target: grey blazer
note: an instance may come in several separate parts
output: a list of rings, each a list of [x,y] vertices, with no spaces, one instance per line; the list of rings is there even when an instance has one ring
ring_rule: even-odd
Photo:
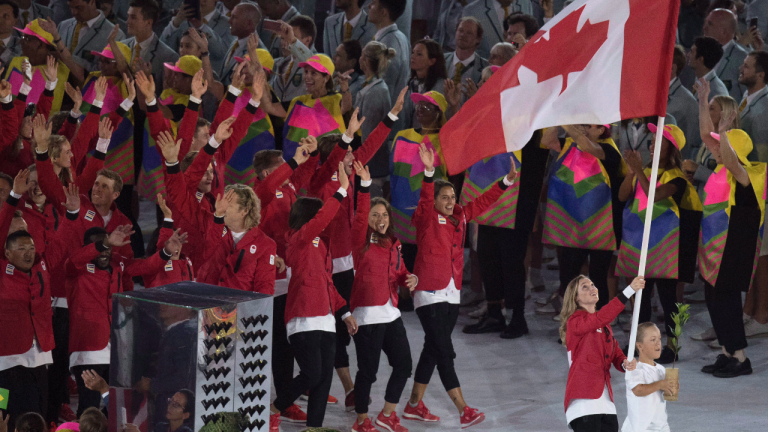
[[[303,78],[303,69],[299,67],[299,63],[305,61],[312,56],[312,52],[298,40],[294,44],[289,47],[292,55],[279,58],[275,62],[272,78],[270,83],[276,95],[282,102],[287,104],[294,98],[303,95],[307,93]],[[287,80],[283,69],[288,67],[290,64],[291,68],[287,75]],[[293,61],[292,65],[289,63]]]
[[[0,63],[4,66],[8,64],[14,57],[21,56],[22,54],[20,42],[20,38],[17,34],[17,32],[12,32],[10,39],[8,44],[2,52],[0,52]]]
[[[413,14],[413,0],[406,0],[406,5],[405,9],[403,13],[395,22],[402,33],[405,34],[406,38],[410,41],[411,31],[411,25]],[[367,11],[370,4],[373,0],[365,0],[362,8]],[[424,0],[418,0],[421,1],[426,1]]]
[[[39,18],[43,18],[45,19],[53,17],[53,12],[51,8],[42,5],[38,3],[32,2],[30,8],[30,12],[27,23]],[[23,21],[22,11],[20,11],[18,21],[17,19],[17,24],[19,28],[24,28],[25,24]]]
[[[489,64],[487,60],[481,57],[476,52],[474,61],[462,72],[461,79],[462,83],[467,83],[466,79],[470,79],[476,84],[478,84],[482,77],[482,72]],[[452,80],[455,73],[455,68],[453,65],[454,57],[454,53],[450,52],[445,54],[446,67],[448,75],[448,79]],[[467,99],[462,93],[462,97],[460,107],[465,103]]]
[[[440,8],[436,27],[433,38],[443,46],[444,51],[451,51],[455,50],[455,32],[462,15],[464,7],[460,0],[441,0]]]
[[[682,85],[679,79],[675,79],[669,90],[667,112],[675,117],[686,138],[686,145],[683,149],[682,153],[683,159],[693,159],[698,153],[701,143],[699,124],[699,113],[697,100],[689,90]]]
[[[503,24],[500,20],[495,8],[495,0],[477,0],[464,7],[463,16],[471,16],[477,18],[480,22],[484,30],[482,41],[476,52],[483,58],[489,58],[491,48],[497,43],[505,41]],[[520,12],[524,14],[533,15],[533,8],[530,0],[514,0],[509,8],[509,13]]]
[[[724,51],[723,56],[714,69],[718,77],[722,81],[731,97],[738,102],[742,101],[742,96],[745,92],[746,88],[738,83],[739,71],[740,67],[749,53],[744,48],[734,41],[729,48]]]
[[[93,27],[86,29],[79,38],[78,43],[72,53],[75,60],[89,72],[98,70],[98,60],[90,51],[96,51],[101,52],[108,44],[108,38],[115,25],[108,21],[105,17],[103,13],[99,10],[99,16]],[[58,32],[65,46],[70,47],[70,44],[73,39],[77,23],[73,17],[58,24]],[[121,40],[125,39],[125,35],[122,31],[118,31],[116,40]]]
[[[385,75],[384,79],[390,92],[390,100],[396,100],[399,93],[407,84],[410,76],[410,59],[411,47],[409,39],[399,30],[397,24],[381,36],[378,40],[389,48],[395,49],[396,53],[395,57],[390,60]]]
[[[343,42],[344,28],[344,12],[342,12],[328,17],[325,21],[323,40],[323,52],[331,58],[334,56],[336,48]],[[362,46],[371,41],[376,32],[376,27],[368,21],[368,14],[363,10],[362,15],[353,29],[351,39],[358,40]]]
[[[207,35],[208,41],[209,54],[212,66],[216,70],[220,70],[228,52],[227,49],[228,45],[225,45],[216,32],[207,25],[203,24],[198,31],[202,31]],[[167,25],[160,36],[160,40],[172,49],[178,52],[181,39],[185,31],[189,30],[190,26],[188,21],[184,21],[178,28],[174,28],[172,22]]]
[[[616,133],[612,134],[622,156],[625,151],[630,149],[640,152],[644,166],[650,164],[652,160],[652,155],[650,152],[650,146],[654,141],[654,134],[645,126],[640,134],[639,134],[637,142],[633,142],[633,135],[628,126],[622,126],[621,124],[614,129],[616,129]],[[677,125],[676,118],[668,112],[665,117],[665,124]]]
[[[710,90],[709,99],[712,100],[715,96],[719,96],[721,95],[725,96],[729,96],[728,90],[724,84],[717,75],[714,75],[708,79],[710,86]],[[698,100],[698,94],[695,95],[697,102]],[[738,104],[741,99],[738,99],[737,102]]]
[[[207,24],[219,37],[222,41],[222,45],[228,46],[232,42],[234,38],[230,32],[229,19],[218,10],[214,10],[213,14],[210,20],[208,20]]]
[[[374,78],[370,83],[361,89],[354,100],[354,108],[360,108],[359,115],[367,118],[361,127],[362,141],[363,143],[369,135],[379,124],[386,117],[392,106],[389,89],[383,79],[379,78]],[[368,164],[372,177],[383,177],[389,174],[389,145],[382,145],[381,147],[369,162]]]
[[[163,63],[175,63],[179,58],[179,54],[171,49],[168,45],[161,41],[155,34],[151,42],[146,50],[142,50],[140,54],[141,59],[151,65],[152,69],[152,73],[157,89],[159,95],[163,89],[163,80],[165,68]],[[132,57],[130,60],[133,61],[134,49],[136,42],[135,36],[131,38],[121,41],[131,49]]]
[[[223,61],[222,66],[219,70],[218,68],[220,80],[226,87],[230,84],[232,79],[232,74],[237,64],[237,63],[234,57],[244,57],[247,53],[247,44],[239,44],[237,48],[232,56],[229,55],[233,48],[237,40],[233,40],[226,49]],[[259,48],[266,49],[266,48],[260,39],[259,44]],[[216,69],[215,65],[213,69]]]
[[[764,87],[756,93],[753,99],[744,109],[740,114],[741,125],[743,130],[751,137],[754,148],[749,160],[756,160],[762,162],[768,162],[768,87]],[[747,97],[745,92],[745,98]]]

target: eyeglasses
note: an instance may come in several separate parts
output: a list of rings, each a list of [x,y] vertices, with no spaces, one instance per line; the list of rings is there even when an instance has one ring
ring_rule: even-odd
[[[179,403],[173,399],[172,398],[168,398],[167,401],[168,405],[173,408],[178,409],[183,409],[184,407]]]

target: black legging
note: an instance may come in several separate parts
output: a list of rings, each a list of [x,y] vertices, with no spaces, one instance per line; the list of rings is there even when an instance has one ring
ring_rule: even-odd
[[[736,351],[744,349],[748,346],[742,318],[743,312],[741,293],[738,289],[716,288],[705,281],[705,299],[712,323],[714,329],[718,339],[719,344],[725,348],[727,352],[733,355]]]
[[[599,300],[597,304],[598,309],[609,302],[609,294],[607,281],[613,250],[605,250],[579,249],[567,247],[561,247],[559,260],[560,268],[560,284],[559,295],[564,296],[568,283],[581,273],[582,266],[587,258],[589,258],[589,278],[594,284],[598,290],[599,296]]]
[[[336,345],[334,365],[335,369],[345,368],[349,368],[349,357],[347,351],[347,346],[349,346],[351,339],[347,329],[346,324],[341,318],[341,313],[335,314],[336,324]],[[337,291],[348,305],[350,301],[351,292],[354,281],[354,270],[349,270],[333,274],[332,279]]]
[[[643,291],[639,316],[639,323],[651,321],[652,317],[652,313],[651,300],[653,296],[653,289],[655,285],[658,289],[659,298],[664,312],[665,328],[666,335],[669,337],[673,336],[671,328],[675,328],[671,315],[677,311],[676,303],[677,297],[676,298],[677,279],[646,279],[645,287]]]
[[[53,364],[50,365],[48,371],[48,413],[46,417],[46,423],[57,422],[61,405],[65,403],[69,405],[69,392],[68,383],[70,375],[69,366],[69,354],[68,350],[69,338],[69,309],[56,307],[53,311],[52,321],[55,346],[52,351]]]
[[[357,356],[358,366],[355,382],[355,411],[360,414],[368,413],[368,404],[372,384],[375,383],[382,351],[386,354],[389,363],[393,370],[387,383],[384,400],[389,403],[398,404],[407,380],[411,376],[412,368],[412,360],[406,331],[401,318],[397,319],[389,323],[361,325],[354,337]]]
[[[451,334],[458,318],[459,312],[459,305],[442,302],[416,308],[416,312],[425,333],[424,346],[417,365],[415,374],[414,381],[421,384],[428,384],[436,366],[445,390],[449,391],[460,386],[454,366],[454,360],[456,356],[451,339]]]
[[[579,417],[571,421],[570,425],[574,432],[618,432],[619,428],[617,416],[616,414],[593,414]]]
[[[496,227],[484,225],[479,225],[477,248],[481,274],[488,302],[497,302],[504,299],[505,307],[517,314],[523,314],[525,307],[525,292],[526,270],[524,261],[526,256],[529,233],[528,231]]]
[[[273,379],[277,397],[283,395],[287,396],[290,392],[294,370],[294,352],[288,340],[286,328],[284,320],[287,294],[274,297],[273,316],[272,351],[272,363]]]

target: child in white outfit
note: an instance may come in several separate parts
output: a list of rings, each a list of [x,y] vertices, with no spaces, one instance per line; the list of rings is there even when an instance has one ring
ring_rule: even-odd
[[[654,323],[648,322],[638,325],[636,346],[639,356],[636,370],[625,372],[628,414],[622,426],[621,432],[669,432],[670,430],[667,420],[666,403],[664,396],[664,391],[675,395],[680,387],[676,381],[665,379],[666,371],[664,366],[657,364],[653,361],[659,358],[662,350],[661,335],[659,329]]]

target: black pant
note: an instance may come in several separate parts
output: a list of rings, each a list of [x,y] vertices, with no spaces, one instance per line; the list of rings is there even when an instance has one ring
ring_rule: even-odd
[[[407,337],[406,331],[401,318],[395,320],[389,323],[364,325],[360,326],[354,338],[358,364],[358,370],[355,382],[355,411],[360,414],[367,413],[371,386],[375,382],[382,350],[387,355],[388,361],[393,370],[388,381],[385,394],[385,402],[397,404],[400,399],[407,380],[411,376],[412,368],[412,362],[409,343]]]
[[[512,309],[515,314],[523,314],[525,306],[525,292],[526,270],[524,262],[526,256],[529,233],[528,231],[479,225],[477,246],[477,250],[482,278],[486,293],[486,298],[489,302],[500,301],[503,297],[506,309]]]
[[[120,211],[127,217],[133,226],[134,233],[131,237],[131,246],[135,256],[138,257],[144,256],[145,252],[142,231],[133,215],[134,203],[133,199],[134,185],[124,185],[122,189],[119,197],[115,200],[115,204]],[[136,175],[138,176],[138,171],[136,171]]]
[[[8,414],[10,417],[8,430],[13,431],[18,417],[27,412],[35,412],[40,414],[45,418],[47,414],[48,386],[48,366],[44,365],[33,368],[29,368],[22,366],[16,366],[6,370],[0,371],[0,388],[8,390],[8,402],[7,409],[0,411],[2,415]]]
[[[292,405],[296,399],[308,391],[309,397],[307,408],[307,427],[321,427],[322,425],[333,376],[333,361],[335,353],[336,334],[324,331],[309,331],[296,333],[290,336],[289,339],[294,351],[296,360],[300,368],[300,373],[293,380],[290,392],[286,395],[279,395],[273,404],[278,410],[283,411]]]
[[[416,311],[425,333],[424,346],[417,365],[415,374],[414,381],[421,384],[428,384],[436,366],[440,377],[446,391],[460,387],[459,381],[454,368],[454,360],[456,356],[451,339],[451,335],[457,321],[459,313],[459,305],[442,302],[420,307]]]
[[[48,407],[50,407],[46,419],[46,423],[54,422],[58,420],[59,411],[62,404],[69,404],[69,393],[68,382],[70,374],[69,367],[69,354],[68,350],[69,340],[69,312],[67,308],[63,308],[55,307],[53,311],[52,323],[55,346],[52,352],[53,364],[49,366],[48,373]]]
[[[76,414],[78,418],[87,408],[94,407],[99,408],[102,400],[101,395],[98,391],[91,390],[86,387],[81,373],[86,370],[93,370],[106,381],[109,382],[109,370],[110,366],[107,364],[99,364],[97,365],[87,365],[75,366],[71,368],[74,375],[77,386],[79,399],[77,412]]]
[[[673,336],[671,328],[675,326],[671,316],[677,311],[676,303],[677,299],[676,295],[677,283],[677,279],[646,279],[646,282],[641,302],[641,306],[639,316],[639,323],[651,321],[652,310],[651,303],[653,295],[653,287],[656,286],[664,314],[666,335],[669,337]]]
[[[742,317],[743,309],[741,295],[741,291],[734,289],[716,289],[705,280],[705,299],[712,323],[720,345],[724,347],[728,353],[733,354],[738,350],[744,349],[748,346]]]
[[[291,385],[293,380],[294,364],[294,352],[288,340],[286,328],[284,320],[287,294],[274,297],[273,318],[272,353],[272,363],[273,379],[277,397],[283,396],[287,397],[290,393]]]
[[[341,314],[335,313],[336,323],[336,348],[334,365],[335,369],[345,368],[349,368],[349,357],[346,348],[350,343],[351,337],[348,332],[345,322],[341,318]],[[332,279],[337,291],[348,305],[350,301],[352,287],[354,282],[354,270],[349,270],[333,274]]]
[[[587,258],[589,258],[589,278],[594,284],[598,290],[599,298],[597,305],[598,309],[607,303],[609,299],[609,294],[607,282],[609,270],[613,253],[613,250],[603,250],[581,249],[566,247],[561,247],[560,254],[560,286],[559,295],[564,295],[568,283],[581,273],[582,266]]]
[[[619,426],[616,414],[595,414],[580,417],[573,420],[570,425],[574,432],[619,432]]]

